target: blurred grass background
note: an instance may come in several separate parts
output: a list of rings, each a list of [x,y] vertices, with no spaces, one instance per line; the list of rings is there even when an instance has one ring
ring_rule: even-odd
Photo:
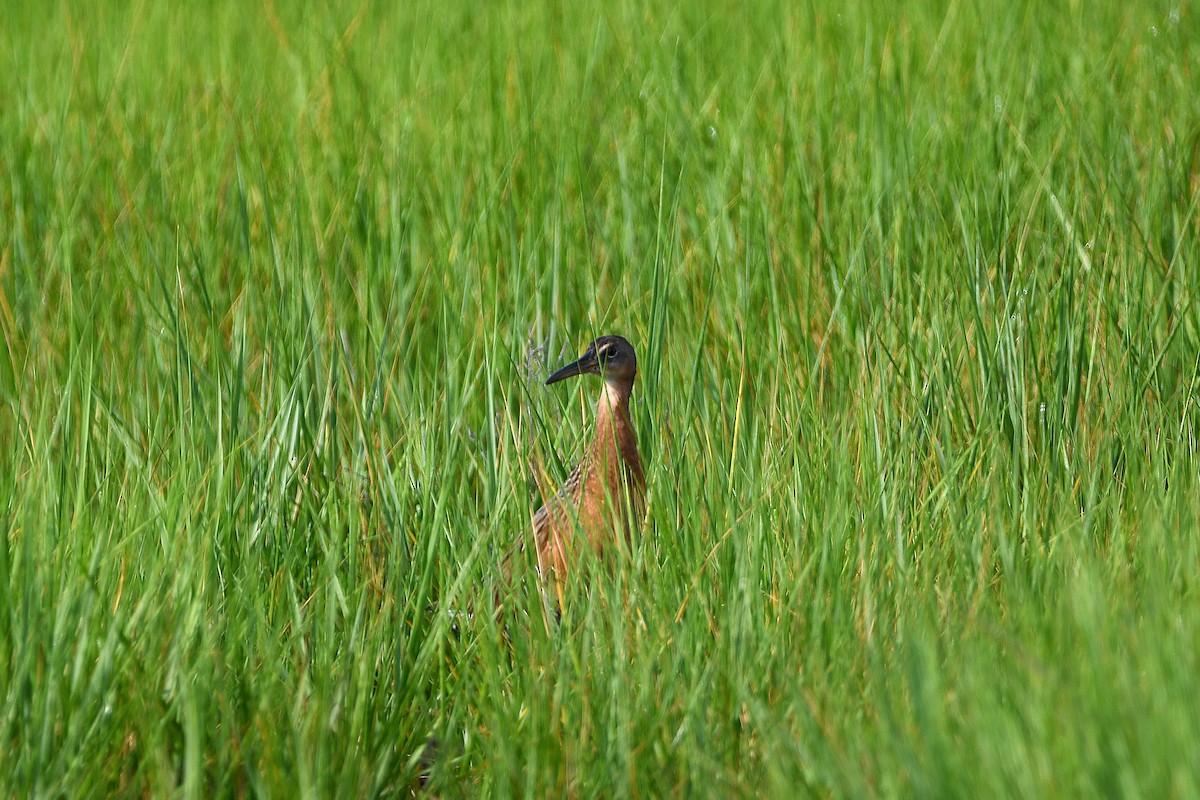
[[[429,789],[440,796],[1189,797],[1200,796],[1200,496],[1197,475],[1200,241],[1200,34],[1194,4],[1045,2],[691,3],[282,3],[13,3],[0,27],[0,791],[2,796],[409,796],[428,739],[440,742]],[[547,370],[605,332],[623,333],[640,352],[635,414],[650,485],[650,526],[629,557],[583,569],[560,624],[549,621],[536,594],[518,594],[513,621],[455,618],[499,586],[498,559],[523,534],[536,499],[531,457],[565,471],[582,450],[595,385],[541,388]]]

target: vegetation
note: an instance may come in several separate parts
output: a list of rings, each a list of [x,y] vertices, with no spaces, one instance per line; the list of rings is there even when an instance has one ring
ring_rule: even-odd
[[[13,0],[0,36],[0,797],[409,796],[437,739],[427,792],[453,796],[1200,797],[1200,306],[1200,32],[1193,5],[1050,2],[654,4],[615,0],[569,3],[41,3]],[[539,464],[560,479],[584,447],[596,384],[540,385],[549,370],[603,332],[623,333],[640,352],[635,417],[649,478],[649,524],[630,552],[580,567],[558,621],[537,592],[502,583],[499,561],[527,531]],[[506,620],[478,612],[495,590],[510,596]]]

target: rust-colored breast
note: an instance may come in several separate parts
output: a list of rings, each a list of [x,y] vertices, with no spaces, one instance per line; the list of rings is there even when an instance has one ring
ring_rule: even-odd
[[[544,574],[552,568],[558,581],[565,577],[574,543],[582,533],[591,549],[602,552],[617,541],[628,542],[644,514],[645,478],[626,404],[622,403],[614,408],[600,408],[595,436],[587,453],[556,495],[536,513],[533,520],[539,567]]]

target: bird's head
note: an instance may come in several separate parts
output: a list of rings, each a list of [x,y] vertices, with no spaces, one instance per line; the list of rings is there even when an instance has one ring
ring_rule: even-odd
[[[570,377],[583,374],[598,374],[607,382],[631,384],[636,376],[636,356],[632,345],[623,337],[615,335],[605,335],[594,340],[580,358],[556,371],[546,381],[547,386]]]

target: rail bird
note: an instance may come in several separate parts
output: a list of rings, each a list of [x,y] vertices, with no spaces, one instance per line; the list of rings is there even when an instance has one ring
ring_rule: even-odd
[[[621,541],[629,543],[635,529],[641,523],[645,507],[645,478],[629,410],[629,400],[637,372],[637,359],[632,345],[621,336],[607,335],[594,340],[580,358],[551,374],[546,382],[548,386],[577,375],[592,374],[602,377],[603,385],[596,407],[595,431],[585,454],[559,490],[534,514],[532,522],[539,570],[545,577],[549,571],[558,584],[565,578],[573,552],[581,536],[593,551],[601,552]]]

